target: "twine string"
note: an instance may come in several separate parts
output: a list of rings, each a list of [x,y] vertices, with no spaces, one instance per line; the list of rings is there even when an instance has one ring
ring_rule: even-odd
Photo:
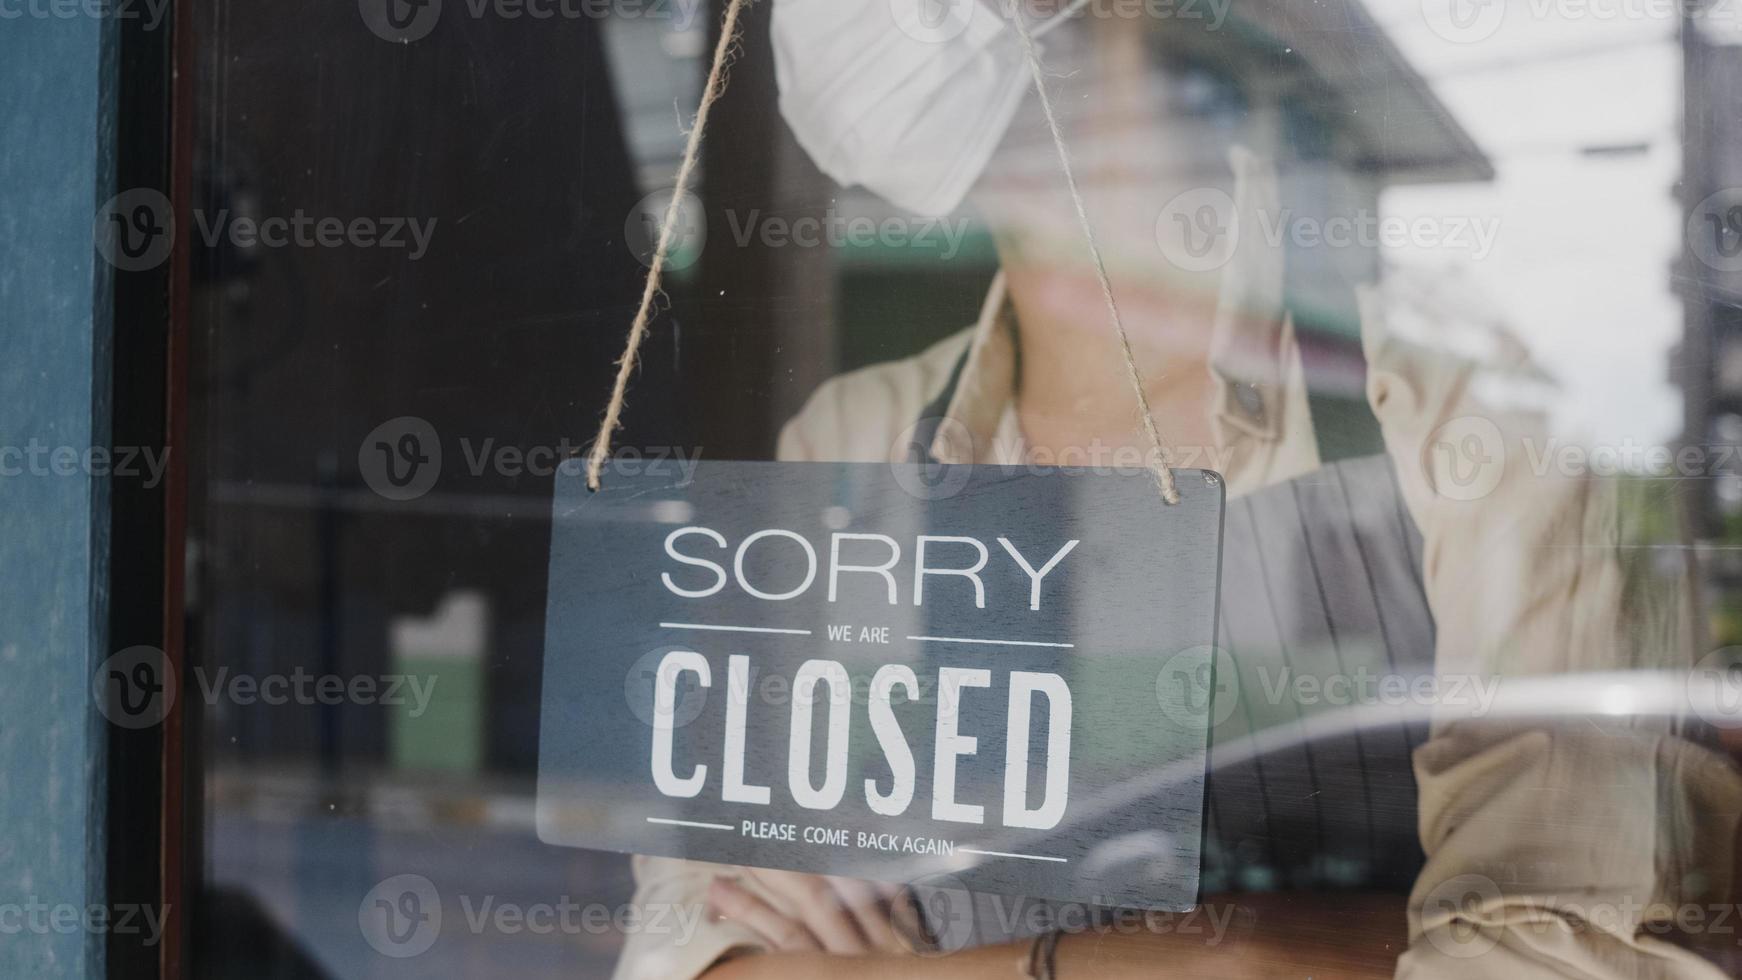
[[[1141,424],[1154,452],[1150,467],[1163,500],[1170,505],[1179,504],[1180,496],[1171,468],[1171,457],[1163,443],[1149,403],[1142,376],[1113,293],[1107,269],[1074,174],[1068,149],[1054,111],[1035,40],[1014,0],[1010,0],[1009,14],[1023,45],[1044,116],[1050,131],[1081,230],[1088,248],[1101,292],[1118,340],[1126,375],[1134,395]]]
[[[639,352],[648,332],[665,267],[674,228],[700,155],[701,140],[711,110],[727,85],[727,70],[739,33],[739,18],[750,0],[731,0],[725,12],[719,37],[694,121],[689,131],[683,155],[660,227],[655,252],[650,263],[638,309],[630,329],[624,352],[618,360],[612,393],[588,458],[586,479],[589,490],[598,491],[602,467],[610,452],[612,438],[619,427],[629,382],[637,363]]]

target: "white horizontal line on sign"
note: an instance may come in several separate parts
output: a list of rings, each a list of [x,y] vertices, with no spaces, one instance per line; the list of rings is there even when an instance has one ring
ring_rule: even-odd
[[[661,628],[713,631],[763,633],[811,636],[812,631],[803,629],[795,629],[743,626],[702,624],[667,622],[660,622]]]
[[[647,822],[660,824],[707,829],[726,830],[734,829],[732,825],[682,820],[677,819],[654,817],[646,817]]]
[[[975,855],[1018,859],[1062,863],[1068,863],[1068,859],[1060,857],[1020,854],[1016,853],[981,850],[957,846],[956,851]]]
[[[907,636],[908,640],[917,641],[994,645],[1059,648],[1069,649],[1074,648],[1074,644],[1070,643],[970,638],[926,636]]]

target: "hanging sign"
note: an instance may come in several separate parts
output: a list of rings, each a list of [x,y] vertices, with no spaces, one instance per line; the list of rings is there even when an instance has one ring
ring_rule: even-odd
[[[1207,685],[1177,682],[1212,671],[1223,511],[1221,480],[1200,471],[1176,471],[1185,498],[1168,507],[1146,474],[967,466],[701,461],[691,473],[611,474],[590,493],[577,464],[563,467],[555,484],[536,814],[540,839],[553,844],[905,882],[944,872],[973,889],[1138,908],[1189,909],[1196,901],[1208,719]]]

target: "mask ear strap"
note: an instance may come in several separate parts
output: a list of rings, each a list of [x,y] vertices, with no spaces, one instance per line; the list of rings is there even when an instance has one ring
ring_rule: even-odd
[[[1037,26],[1028,35],[1037,41],[1058,27],[1089,4],[1092,0],[1074,0],[1069,6],[1058,14]]]
[[[598,491],[600,484],[600,472],[610,450],[612,436],[619,426],[628,383],[635,369],[639,348],[647,335],[654,299],[658,294],[674,227],[685,201],[691,177],[698,161],[702,135],[711,109],[726,87],[726,69],[736,48],[739,32],[738,21],[749,0],[732,0],[725,12],[711,66],[674,183],[671,200],[665,211],[637,313],[633,321],[623,354],[617,363],[618,369],[609,403],[588,457],[586,479],[589,490]]]
[[[1131,344],[1114,297],[1105,264],[1072,169],[1068,150],[1052,106],[1034,37],[1016,8],[1017,0],[1009,0],[1009,9],[1017,32],[1022,41],[1040,102],[1093,264],[1099,285],[1118,340],[1126,374],[1134,395],[1141,423],[1154,452],[1150,467],[1163,500],[1170,505],[1179,504],[1180,497],[1171,468],[1171,460],[1152,415],[1141,373],[1137,365]]]

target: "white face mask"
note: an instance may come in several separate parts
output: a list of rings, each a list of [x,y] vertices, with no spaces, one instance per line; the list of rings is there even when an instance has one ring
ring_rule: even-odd
[[[864,186],[902,209],[935,217],[956,209],[1001,140],[1032,80],[1020,37],[1001,9],[1005,0],[776,0],[771,19],[780,110],[800,144],[824,172],[844,186]],[[1031,30],[1036,38],[1072,14],[1079,3]]]

